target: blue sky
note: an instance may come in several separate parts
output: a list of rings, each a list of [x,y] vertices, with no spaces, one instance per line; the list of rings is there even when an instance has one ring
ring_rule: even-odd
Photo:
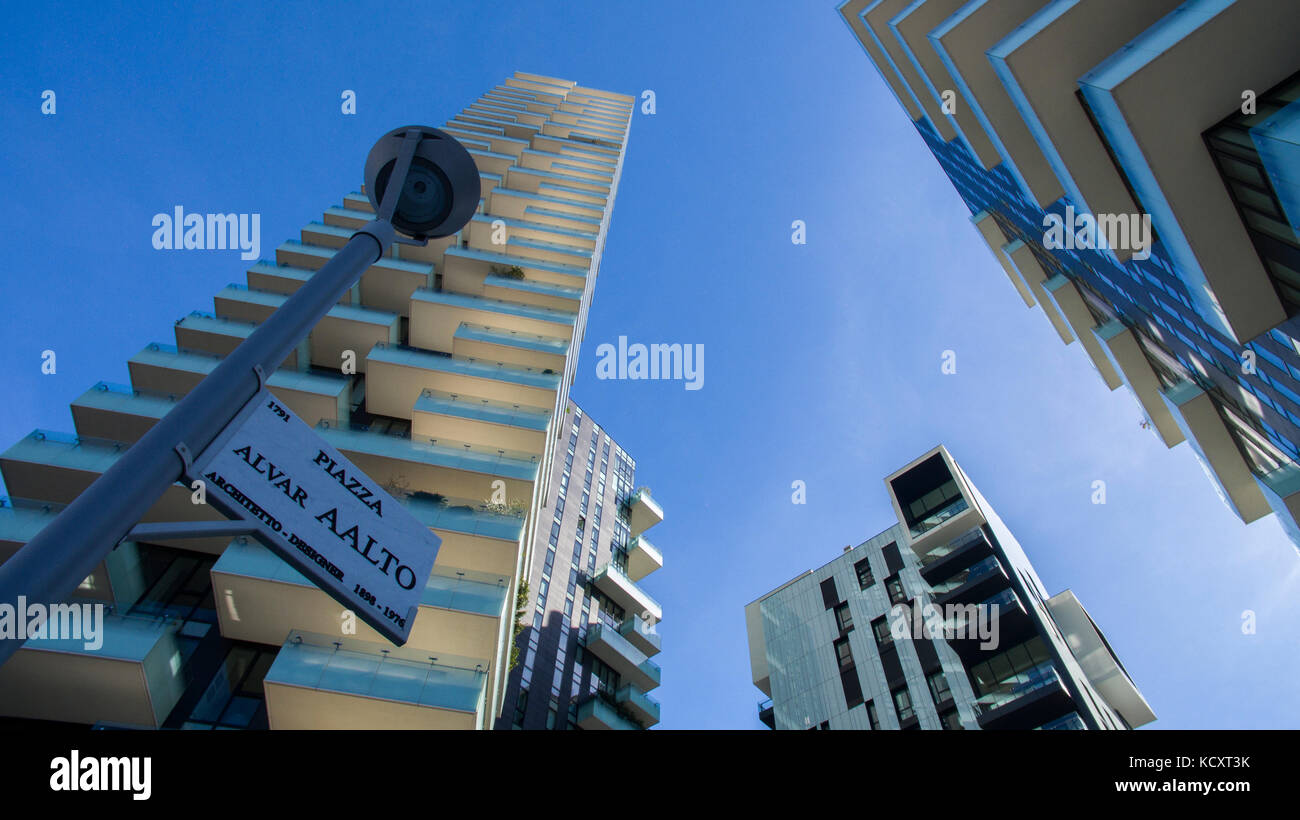
[[[572,396],[638,459],[638,478],[666,508],[667,520],[649,534],[665,554],[665,569],[644,584],[663,605],[663,728],[758,728],[744,633],[743,604],[893,523],[882,477],[939,442],[945,443],[1022,543],[1050,591],[1072,588],[1093,614],[1158,715],[1158,727],[1300,727],[1293,682],[1300,671],[1300,560],[1272,518],[1246,527],[1224,507],[1186,444],[1169,451],[1140,426],[1141,412],[1127,391],[1107,392],[1077,344],[1063,347],[1039,309],[1027,310],[969,222],[961,200],[829,2],[525,2],[490,11],[484,3],[206,4],[150,9],[107,3],[10,7],[1,36],[7,66],[0,78],[0,213],[9,253],[0,296],[0,368],[10,385],[0,447],[40,427],[72,431],[68,403],[99,379],[128,383],[126,360],[150,341],[172,341],[172,322],[194,309],[211,310],[213,294],[247,270],[237,251],[155,251],[151,217],[181,204],[189,212],[260,212],[263,257],[357,187],[367,148],[390,128],[415,122],[439,125],[516,69],[632,94],[654,90],[657,112],[637,115]],[[595,347],[624,335],[631,341],[704,344],[704,389],[688,392],[679,381],[597,381]],[[357,116],[340,115],[342,89],[358,92]],[[41,350],[57,351],[58,374],[40,374]],[[39,113],[43,89],[57,92],[57,114]],[[1092,481],[1107,482],[1107,504],[1091,504]],[[1257,635],[1241,634],[1242,611],[1256,612]],[[807,245],[789,241],[796,218],[807,223]],[[957,374],[939,372],[944,350],[956,351]],[[795,479],[807,484],[807,505],[790,503]]]

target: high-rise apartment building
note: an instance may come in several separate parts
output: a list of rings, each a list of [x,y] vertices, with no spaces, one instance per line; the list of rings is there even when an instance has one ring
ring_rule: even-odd
[[[651,658],[662,649],[656,625],[662,618],[661,606],[637,583],[663,565],[661,553],[644,535],[645,530],[663,520],[663,512],[646,487],[635,488],[636,461],[575,404],[570,403],[550,479],[550,491],[537,532],[526,600],[521,601],[523,628],[517,642],[519,664],[511,675],[498,728],[545,729],[647,729],[660,721],[660,705],[648,693],[660,684],[661,670]]]
[[[961,195],[979,232],[1028,306],[1039,305],[1064,343],[1077,339],[1109,390],[1127,384],[1147,415],[1147,426],[1166,446],[1189,442],[1231,508],[1248,523],[1275,511],[1292,540],[1300,544],[1300,206],[1300,60],[1295,46],[1300,26],[1294,3],[1265,0],[848,0],[837,9]]]
[[[775,729],[1119,729],[1140,727],[1156,718],[1091,617],[1069,589],[1050,597],[1016,540],[944,447],[935,448],[885,479],[898,523],[817,569],[804,573],[745,606],[753,683],[769,698],[759,705],[761,721]]]
[[[194,728],[261,727],[489,728],[502,708],[513,640],[516,594],[531,565],[535,530],[551,528],[551,465],[570,439],[568,396],[618,185],[632,113],[632,97],[520,72],[485,94],[443,126],[471,152],[481,174],[482,204],[462,232],[421,247],[399,245],[373,266],[268,380],[271,392],[442,538],[408,643],[399,648],[387,642],[258,543],[244,537],[177,538],[164,527],[138,528],[80,585],[79,599],[108,605],[100,647],[69,640],[31,639],[0,671],[0,715],[37,720]],[[293,239],[216,295],[212,312],[194,312],[176,321],[174,343],[151,343],[129,360],[130,386],[97,383],[71,405],[74,433],[36,431],[0,454],[0,469],[10,496],[0,508],[0,560],[12,554],[117,458],[373,217],[367,196],[351,192]],[[192,503],[191,490],[178,483],[148,512],[145,524],[222,519],[210,506]]]

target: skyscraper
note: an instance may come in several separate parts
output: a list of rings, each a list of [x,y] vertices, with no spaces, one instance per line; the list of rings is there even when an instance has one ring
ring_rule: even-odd
[[[1300,546],[1300,200],[1296,181],[1300,176],[1300,66],[1294,47],[1300,24],[1292,4],[1255,0],[996,0],[848,0],[837,9],[963,198],[979,231],[1027,306],[1039,305],[1064,344],[1077,339],[1109,390],[1127,384],[1147,415],[1146,425],[1167,447],[1188,441],[1226,502],[1247,523],[1276,511],[1286,532]]]
[[[633,98],[547,77],[517,72],[443,126],[471,152],[481,174],[482,205],[461,233],[420,247],[395,244],[268,380],[270,391],[441,537],[441,547],[407,644],[395,648],[257,543],[243,537],[177,538],[144,528],[115,548],[78,591],[78,600],[107,604],[100,647],[70,640],[32,639],[0,671],[0,715],[84,724],[185,727],[322,727],[489,728],[502,708],[518,587],[532,563],[531,546],[548,497],[552,460],[569,433],[568,398],[623,162]],[[36,431],[0,455],[0,469],[11,497],[0,508],[0,559],[7,558],[80,492],[373,217],[366,195],[352,192],[291,240],[215,296],[213,312],[194,312],[176,321],[174,343],[151,343],[130,359],[131,386],[98,383],[72,404],[75,433]],[[222,519],[178,483],[148,512],[145,523]]]
[[[635,488],[635,460],[572,402],[567,413],[567,451],[556,457],[550,478],[551,491],[543,511],[551,516],[549,526],[539,526],[518,643],[519,664],[510,677],[504,709],[496,727],[531,729],[646,729],[660,721],[660,706],[648,693],[660,684],[662,671],[651,658],[662,649],[656,625],[662,618],[661,606],[637,582],[663,566],[662,555],[643,533],[663,519],[663,512],[646,487]]]
[[[1088,612],[1069,589],[1050,597],[1018,543],[944,447],[937,447],[884,479],[899,522],[819,568],[799,575],[745,607],[753,682],[769,699],[760,704],[760,720],[775,729],[1125,729],[1147,724],[1156,718]]]

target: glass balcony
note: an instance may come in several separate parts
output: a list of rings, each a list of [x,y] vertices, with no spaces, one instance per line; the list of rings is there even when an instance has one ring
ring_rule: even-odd
[[[330,728],[407,728],[411,729],[482,728],[487,664],[468,659],[400,649],[354,639],[334,638],[295,630],[290,634],[264,680],[270,726],[275,729]]]
[[[928,567],[936,561],[962,549],[967,546],[984,539],[984,534],[982,530],[977,528],[970,531],[937,548],[930,551],[920,558],[919,562],[922,568]]]
[[[934,529],[970,507],[964,497],[959,497],[940,509],[911,525],[910,531],[913,538],[917,538]]]
[[[547,409],[491,400],[473,396],[431,389],[424,389],[413,408],[417,411],[481,421],[493,424],[519,427],[538,432],[544,432],[549,422],[551,414]]]
[[[416,440],[405,434],[395,434],[374,431],[364,424],[334,420],[321,420],[317,426],[323,438],[337,448],[346,452],[367,454],[402,461],[416,462],[446,468],[493,475],[527,481],[535,480],[538,468],[536,455],[520,451],[510,451],[464,442],[441,439]]]
[[[113,612],[111,605],[76,600],[76,615],[59,614],[60,637],[30,639],[0,670],[0,716],[92,724],[101,720],[155,728],[161,725],[186,688],[186,661],[193,646],[179,635],[181,623],[173,619]],[[57,617],[51,612],[51,627]]]
[[[1020,699],[1032,693],[1050,687],[1063,685],[1052,661],[1046,661],[1036,666],[1005,678],[994,685],[993,690],[977,699],[975,705],[977,715],[985,715]]]
[[[229,544],[211,571],[222,633],[227,638],[277,646],[292,629],[321,633],[338,631],[342,607],[269,549],[249,539],[236,539]],[[467,657],[492,657],[496,650],[500,619],[506,616],[509,577],[438,564],[433,570],[420,597],[418,609],[406,646]],[[364,623],[356,622],[358,638],[379,643],[383,639]]]
[[[627,575],[634,581],[639,581],[651,573],[661,569],[663,565],[662,554],[651,542],[642,535],[638,535],[631,539],[627,548]]]
[[[577,717],[577,723],[583,730],[620,730],[633,731],[642,728],[631,719],[620,714],[618,709],[599,697],[593,697],[579,706]]]
[[[957,589],[970,581],[976,580],[993,572],[1000,570],[1000,564],[995,556],[989,556],[967,568],[958,572],[941,582],[931,585],[932,596],[938,598]]]
[[[663,521],[664,515],[663,510],[651,496],[649,488],[643,487],[637,490],[626,500],[625,505],[629,512],[629,525],[632,536],[638,536],[647,529]]]
[[[1079,715],[1075,711],[1071,713],[1034,728],[1036,730],[1043,730],[1047,731],[1056,730],[1068,730],[1083,731],[1087,728]]]
[[[644,692],[657,687],[661,680],[661,668],[652,661],[620,634],[603,623],[595,623],[588,627],[586,638],[586,649],[619,674],[623,679],[635,685]]]
[[[658,602],[639,587],[625,574],[612,564],[606,564],[598,570],[590,582],[625,610],[631,613],[643,613],[657,621],[662,619],[662,610]]]
[[[642,617],[635,615],[630,615],[617,625],[617,631],[626,638],[638,649],[649,658],[660,652],[662,647],[661,638],[654,625]]]
[[[620,688],[615,695],[615,703],[634,717],[644,728],[648,728],[660,722],[660,703],[629,683]]]

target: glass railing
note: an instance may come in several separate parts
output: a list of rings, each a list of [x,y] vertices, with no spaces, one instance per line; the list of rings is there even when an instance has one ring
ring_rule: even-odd
[[[1039,665],[1009,676],[993,685],[993,690],[977,699],[975,703],[977,714],[984,714],[1006,705],[1030,693],[1059,683],[1060,679],[1051,661],[1045,661]]]
[[[1083,731],[1087,728],[1079,715],[1075,711],[1071,713],[1034,728],[1036,730],[1043,730],[1047,731],[1056,730],[1068,730]]]
[[[478,418],[485,421],[508,424],[541,431],[545,430],[551,413],[544,408],[535,407],[426,388],[422,392],[415,405],[415,409]]]
[[[914,523],[910,527],[910,533],[914,538],[918,537],[935,528],[964,511],[970,507],[964,497],[959,497],[949,504]]]
[[[266,676],[267,684],[285,684],[473,713],[480,709],[486,680],[485,664],[468,659],[430,656],[427,652],[390,648],[355,639],[333,638],[294,630],[289,636]]]
[[[931,586],[932,595],[938,596],[943,595],[961,586],[970,580],[998,570],[1000,566],[995,556],[989,556],[944,580]]]
[[[970,544],[985,539],[982,529],[976,528],[945,544],[930,551],[920,558],[919,562],[922,567],[926,567],[938,560],[962,549]]]
[[[393,430],[383,430],[366,423],[332,419],[323,419],[316,425],[318,429],[363,433],[373,436],[401,440],[426,449],[431,453],[485,458],[493,460],[504,459],[536,465],[539,456],[523,451],[511,450],[450,439],[419,436],[413,436],[409,429]]]
[[[657,648],[661,646],[661,639],[654,626],[650,625],[646,619],[635,615],[629,615],[622,622],[613,625],[618,632],[625,637],[631,634],[637,635]]]

